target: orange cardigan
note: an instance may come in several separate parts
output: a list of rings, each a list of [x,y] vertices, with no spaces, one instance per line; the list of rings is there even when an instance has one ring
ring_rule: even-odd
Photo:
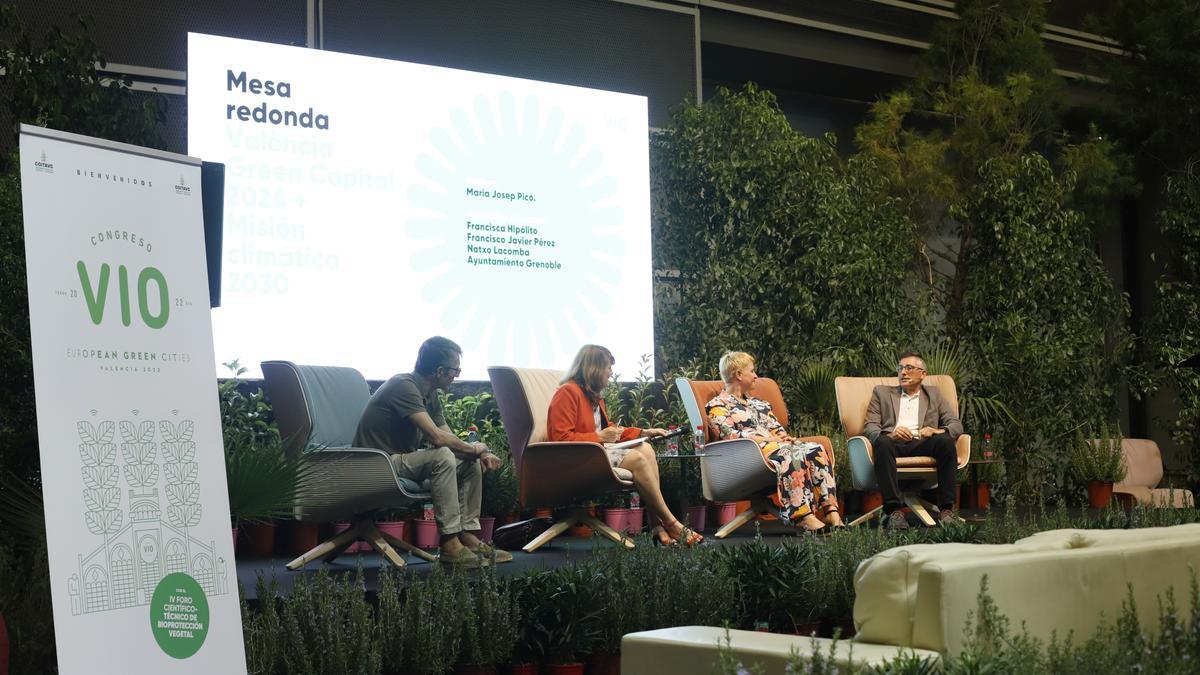
[[[548,412],[547,441],[571,441],[600,442],[596,432],[593,409],[581,387],[575,381],[569,381],[558,388],[550,403]],[[642,435],[642,429],[634,427],[625,427],[619,441],[631,440]],[[603,398],[599,402],[601,421],[604,428],[610,427]]]

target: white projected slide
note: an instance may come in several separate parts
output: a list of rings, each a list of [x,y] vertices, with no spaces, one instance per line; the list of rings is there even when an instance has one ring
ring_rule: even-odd
[[[618,360],[616,371],[632,378],[641,355],[653,353],[647,105],[645,97],[301,48],[190,34],[188,50],[188,153],[226,166],[222,306],[212,311],[217,364],[237,358],[256,376],[261,359],[285,359],[306,364],[353,366],[372,380],[411,370],[420,342],[437,333],[464,346],[462,379],[485,380],[488,364],[565,369],[582,343],[609,346]]]

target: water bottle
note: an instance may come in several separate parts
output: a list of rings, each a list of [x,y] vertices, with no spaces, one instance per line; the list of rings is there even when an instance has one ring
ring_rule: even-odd
[[[423,507],[423,520],[434,520],[435,518],[434,505],[431,503],[425,503]]]
[[[672,436],[666,440],[665,455],[670,456],[675,456],[679,454],[679,445],[677,436]],[[669,433],[674,433],[677,429],[677,425],[671,424],[668,428]]]
[[[476,426],[471,426],[468,433],[467,437],[466,442],[471,443],[477,442],[479,440],[479,436],[478,431]]]
[[[694,443],[695,451],[697,454],[701,452],[705,444],[706,439],[703,425],[697,425],[694,430]]]
[[[982,452],[982,458],[985,460],[989,460],[993,459],[993,452],[990,444],[991,442],[991,434],[985,434]]]

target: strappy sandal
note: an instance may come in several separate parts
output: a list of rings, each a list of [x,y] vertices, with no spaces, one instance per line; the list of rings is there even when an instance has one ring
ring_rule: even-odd
[[[703,544],[705,540],[701,534],[682,524],[680,521],[676,520],[674,523],[680,526],[679,536],[671,536],[669,532],[667,534],[674,541],[676,545],[682,544],[690,547]]]
[[[674,546],[678,544],[678,541],[670,536],[670,535],[662,525],[656,525],[651,532],[653,544],[657,546]]]

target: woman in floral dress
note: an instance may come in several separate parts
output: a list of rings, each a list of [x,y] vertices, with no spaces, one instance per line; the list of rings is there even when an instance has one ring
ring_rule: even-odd
[[[828,524],[837,527],[843,525],[836,503],[836,489],[832,463],[821,444],[800,441],[790,436],[774,415],[770,403],[747,394],[757,378],[753,358],[745,352],[728,352],[720,360],[720,370],[725,386],[721,393],[706,404],[708,418],[716,428],[721,439],[747,438],[756,441],[768,464],[777,473],[777,490],[774,500],[785,522],[797,523],[807,531],[820,531]]]

